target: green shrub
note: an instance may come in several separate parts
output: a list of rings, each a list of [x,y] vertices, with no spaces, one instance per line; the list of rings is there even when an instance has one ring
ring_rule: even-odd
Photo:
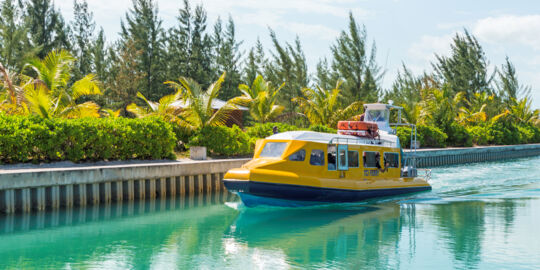
[[[102,160],[151,159],[174,158],[173,149],[176,139],[170,124],[155,118],[138,119],[112,118],[98,119],[94,118],[78,119],[45,119],[34,116],[10,116],[0,115],[0,162],[4,163],[33,162],[45,162],[69,160],[76,162],[87,160],[93,161]]]
[[[489,135],[488,128],[485,126],[470,126],[472,127],[467,127],[467,132],[471,135],[472,141],[475,145],[488,145],[491,140],[492,142],[493,138],[490,134]]]
[[[467,147],[472,146],[472,138],[465,127],[455,122],[454,122],[447,127],[446,133],[448,137],[447,141],[448,145],[455,146],[465,146]]]
[[[205,127],[189,140],[189,146],[205,146],[210,153],[216,155],[224,155],[228,156],[249,154],[253,151],[255,140],[242,131],[239,127],[235,125],[231,128],[223,126],[211,127],[213,126]]]
[[[319,132],[330,133],[337,134],[337,130],[324,125],[312,125],[314,126],[310,126],[309,129],[311,131]]]
[[[411,139],[411,135],[415,136],[414,135],[414,131],[412,135],[411,132],[411,127],[405,126],[401,126],[397,128],[397,135],[399,139],[401,147],[404,148],[410,148]],[[416,140],[421,143],[420,144],[422,147],[423,143],[423,139],[422,134],[419,133],[417,128]]]
[[[521,126],[517,126],[520,136],[520,143],[534,143],[535,141],[535,128],[531,126],[525,125]]]
[[[246,132],[249,137],[258,138],[265,138],[272,135],[273,133],[273,128],[275,125],[278,129],[278,132],[282,132],[300,130],[298,127],[292,125],[281,123],[266,123],[264,124],[255,124],[254,126],[246,128]]]
[[[422,125],[418,125],[417,128],[417,133],[422,135],[420,137],[421,146],[426,147],[445,147],[446,145],[446,141],[448,137],[443,131],[436,127],[432,126]]]
[[[504,145],[519,144],[521,140],[521,135],[519,130],[516,125],[510,122],[499,119],[499,120],[489,124],[487,128],[488,133],[491,139],[490,144]]]

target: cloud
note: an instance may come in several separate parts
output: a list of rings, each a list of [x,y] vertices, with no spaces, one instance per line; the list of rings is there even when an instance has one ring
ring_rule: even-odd
[[[452,41],[454,34],[448,34],[441,36],[435,36],[425,35],[421,37],[419,41],[413,43],[408,50],[408,54],[410,58],[422,61],[429,61],[434,59],[434,54],[442,55],[446,55],[450,53],[450,45]]]
[[[540,15],[526,15],[522,16],[508,15],[503,15],[505,16],[490,17],[478,20],[473,27],[473,32],[480,40],[494,44],[515,45],[523,45],[531,48],[535,50],[540,50]]]

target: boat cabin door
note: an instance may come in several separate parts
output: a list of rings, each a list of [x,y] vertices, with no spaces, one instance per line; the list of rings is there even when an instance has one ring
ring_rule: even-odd
[[[338,143],[337,148],[337,159],[338,167],[337,165],[338,170],[343,171],[349,170],[348,169],[348,145],[339,145]]]

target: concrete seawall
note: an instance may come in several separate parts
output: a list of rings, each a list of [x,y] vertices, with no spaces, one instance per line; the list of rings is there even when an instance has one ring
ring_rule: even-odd
[[[152,200],[157,197],[192,196],[196,194],[208,194],[218,192],[226,192],[221,180],[225,172],[232,168],[239,167],[250,159],[232,159],[228,160],[201,161],[197,162],[172,162],[137,164],[130,164],[60,168],[44,168],[0,170],[0,211],[5,213],[39,211],[77,206],[96,205],[113,201]]]
[[[250,159],[231,159],[227,160],[199,161],[180,162],[176,161],[158,163],[120,164],[111,165],[45,168],[41,167],[33,168],[20,168],[0,169],[0,212],[6,213],[40,211],[64,207],[68,208],[80,206],[106,204],[113,201],[152,200],[159,198],[180,196],[185,197],[192,197],[197,194],[227,193],[221,181],[225,172],[232,168],[239,167]],[[477,147],[467,148],[428,149],[416,150],[418,167],[428,167],[475,162],[499,160],[533,156],[540,155],[540,144],[531,144],[527,145]],[[405,155],[410,155],[409,151],[405,151]]]
[[[416,154],[417,166],[421,168],[459,164],[475,162],[480,162],[501,160],[525,157],[528,157],[540,155],[540,144],[529,144],[525,145],[495,146],[483,146],[479,147],[457,148],[433,149],[417,149]],[[405,151],[405,156],[410,155],[410,151]]]

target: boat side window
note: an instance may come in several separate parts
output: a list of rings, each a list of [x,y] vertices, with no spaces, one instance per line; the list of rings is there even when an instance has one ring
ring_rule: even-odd
[[[323,166],[325,161],[324,160],[324,151],[322,150],[312,150],[311,153],[310,160],[310,164],[312,165],[319,166]]]
[[[399,154],[397,153],[384,153],[384,161],[385,167],[394,168],[399,168]]]
[[[377,168],[377,164],[379,163],[377,159],[379,158],[378,152],[364,152],[363,155],[363,160],[364,168]]]
[[[289,156],[289,160],[292,161],[303,161],[305,160],[306,152],[304,149],[302,149],[298,151]]]
[[[336,159],[336,146],[334,145],[328,145],[328,150],[327,154],[328,160],[328,170],[336,170],[336,164],[337,166]]]
[[[348,167],[351,168],[358,168],[359,166],[359,155],[358,151],[348,151]]]
[[[267,142],[264,147],[259,156],[260,157],[265,157],[280,158],[283,153],[287,145],[287,143],[283,142]]]

